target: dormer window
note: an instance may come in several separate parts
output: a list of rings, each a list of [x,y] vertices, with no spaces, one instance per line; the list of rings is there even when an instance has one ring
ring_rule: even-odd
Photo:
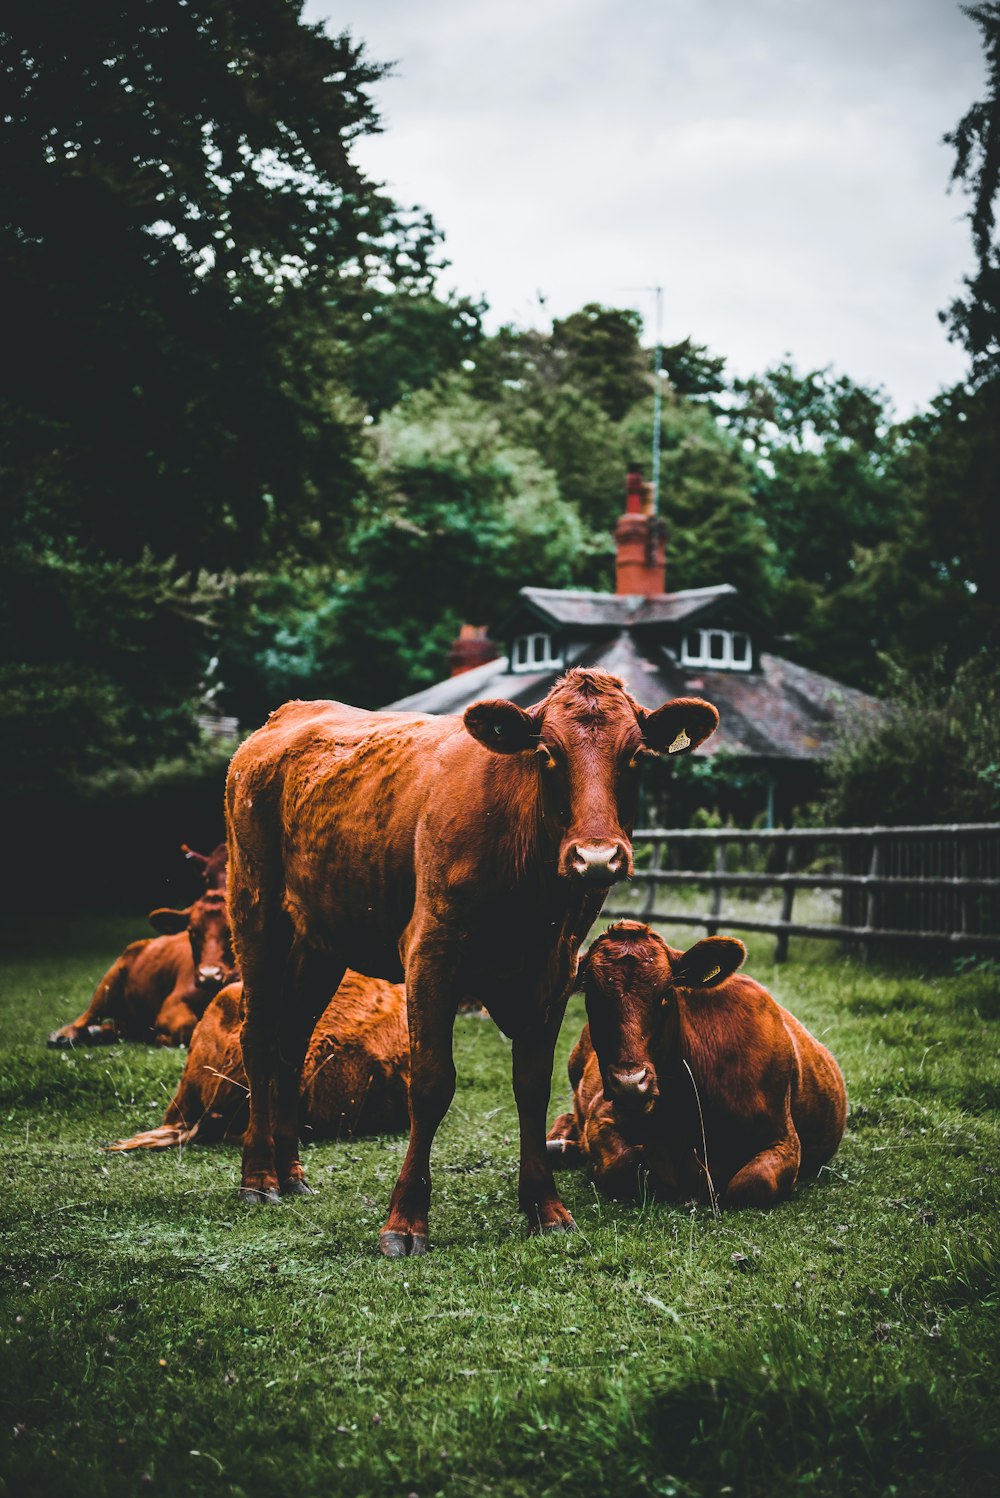
[[[681,654],[681,664],[686,666],[749,671],[752,666],[752,648],[749,636],[742,632],[719,629],[688,629],[684,635]]]
[[[516,672],[527,672],[562,666],[563,661],[561,652],[555,648],[551,634],[538,632],[519,636],[513,640],[511,659],[511,671]]]

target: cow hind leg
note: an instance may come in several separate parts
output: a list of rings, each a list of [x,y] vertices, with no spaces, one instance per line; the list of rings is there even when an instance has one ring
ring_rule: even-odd
[[[280,1014],[272,1106],[272,1118],[275,1161],[281,1193],[289,1195],[311,1195],[300,1158],[299,1105],[303,1065],[310,1038],[317,1022],[343,978],[346,967],[307,950],[297,950],[292,953]]]
[[[285,971],[292,944],[292,926],[284,910],[265,910],[263,902],[251,901],[241,890],[232,895],[233,931],[240,930],[239,954],[243,979],[243,1021],[240,1038],[243,1064],[249,1092],[249,1122],[244,1136],[240,1193],[240,1200],[261,1204],[280,1201],[280,1186],[273,1132],[273,1090],[278,1067],[279,1031]]]
[[[583,1160],[574,1114],[568,1111],[557,1117],[548,1133],[546,1144],[546,1151],[552,1170],[572,1168],[580,1165]]]

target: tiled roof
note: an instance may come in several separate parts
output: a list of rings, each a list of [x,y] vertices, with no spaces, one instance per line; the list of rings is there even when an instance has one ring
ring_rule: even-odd
[[[713,601],[737,594],[737,590],[728,583],[718,586],[687,590],[650,597],[638,595],[624,595],[587,591],[526,587],[520,590],[520,596],[558,624],[580,626],[614,626],[621,627],[681,620]]]
[[[824,758],[831,752],[836,723],[852,716],[869,716],[883,711],[879,702],[868,695],[767,652],[760,654],[760,669],[752,672],[724,671],[680,667],[670,652],[654,644],[644,645],[623,628],[613,638],[592,642],[574,659],[573,664],[601,668],[620,677],[631,694],[644,705],[651,707],[677,696],[702,696],[715,705],[720,712],[720,727],[699,752],[709,755],[722,751],[755,758],[801,760]],[[543,699],[562,671],[551,669],[536,673],[511,673],[504,657],[391,704],[390,709],[432,713],[460,713],[474,701],[503,696],[525,707]],[[725,591],[712,589],[665,596],[669,600]],[[576,594],[569,597],[603,599],[606,595]],[[524,591],[558,596],[553,589]]]

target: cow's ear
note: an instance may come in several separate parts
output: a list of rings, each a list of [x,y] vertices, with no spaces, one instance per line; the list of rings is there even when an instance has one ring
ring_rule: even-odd
[[[746,946],[736,938],[716,936],[702,939],[672,963],[672,981],[681,987],[700,988],[715,987],[734,973],[742,964],[746,956]]]
[[[488,749],[501,754],[515,753],[537,747],[538,728],[534,718],[527,712],[508,700],[498,699],[475,703],[465,710],[464,725],[471,736]]]
[[[203,870],[209,861],[208,856],[201,854],[182,843],[181,848],[182,853],[187,860],[196,862]]]
[[[168,908],[157,908],[150,912],[148,918],[153,927],[161,934],[176,934],[187,929],[191,910],[176,910]]]
[[[695,749],[715,731],[719,721],[718,711],[713,705],[699,698],[680,698],[669,701],[654,711],[640,708],[637,715],[644,742],[648,748],[658,753],[677,754]]]

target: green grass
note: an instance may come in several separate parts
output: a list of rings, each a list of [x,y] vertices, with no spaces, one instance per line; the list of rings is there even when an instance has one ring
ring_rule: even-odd
[[[374,1251],[404,1142],[389,1137],[308,1147],[306,1161],[319,1195],[262,1211],[236,1202],[238,1153],[224,1146],[137,1157],[102,1157],[100,1143],[159,1121],[183,1061],[178,1053],[131,1045],[71,1054],[46,1051],[43,1036],[82,1008],[103,968],[142,923],[91,920],[18,931],[0,971],[0,1119],[6,1176],[3,1227],[1,1491],[7,1494],[389,1495],[806,1494],[984,1494],[995,1491],[997,1359],[998,974],[988,966],[953,978],[848,964],[826,944],[792,943],[791,963],[773,970],[769,937],[752,942],[749,968],[831,1045],[844,1067],[853,1108],[846,1139],[830,1170],[774,1213],[713,1216],[704,1208],[603,1203],[580,1174],[560,1178],[581,1232],[563,1239],[527,1240],[515,1204],[516,1130],[507,1044],[489,1021],[461,1017],[457,1025],[458,1094],[435,1151],[434,1251],[426,1260],[385,1262]],[[565,1057],[582,1021],[574,999],[557,1062],[552,1111],[566,1104]]]

